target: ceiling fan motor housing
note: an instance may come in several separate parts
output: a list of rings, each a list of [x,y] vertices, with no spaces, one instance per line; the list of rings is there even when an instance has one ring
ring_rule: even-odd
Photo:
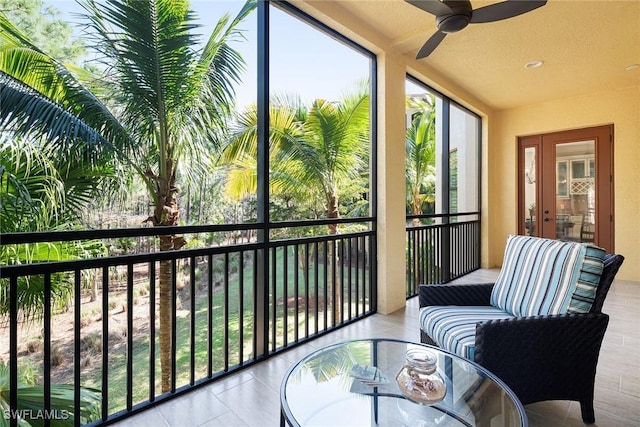
[[[453,13],[436,16],[436,24],[439,30],[444,33],[454,33],[460,31],[468,25],[472,16],[472,9],[470,1],[444,1],[443,3],[449,7]]]
[[[460,31],[468,25],[470,20],[470,16],[457,14],[455,15],[450,15],[438,17],[436,19],[436,23],[439,30],[444,33],[454,33]]]

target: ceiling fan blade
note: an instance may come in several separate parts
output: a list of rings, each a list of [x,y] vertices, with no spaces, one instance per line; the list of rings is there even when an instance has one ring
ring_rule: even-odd
[[[416,59],[421,59],[426,57],[432,53],[436,48],[444,39],[446,37],[446,33],[440,32],[442,31],[438,31],[432,35],[422,47],[417,54]]]
[[[452,10],[450,7],[438,0],[404,0],[407,2],[423,10],[436,16],[441,15],[451,14]]]
[[[506,1],[483,7],[477,9],[472,11],[472,15],[470,23],[479,23],[492,22],[517,16],[531,11],[545,5],[548,1],[511,0]]]

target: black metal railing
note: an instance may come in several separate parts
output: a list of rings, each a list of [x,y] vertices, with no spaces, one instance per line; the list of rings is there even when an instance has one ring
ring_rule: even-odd
[[[21,392],[30,382],[42,392],[35,402],[47,426],[53,418],[73,419],[74,425],[109,423],[221,377],[276,353],[374,313],[376,309],[375,236],[371,219],[343,220],[332,221],[363,230],[311,237],[273,237],[265,243],[257,241],[261,225],[182,227],[161,228],[162,233],[198,236],[221,234],[217,246],[190,247],[181,250],[24,264],[6,265],[0,271],[0,287],[6,312],[2,315],[0,359],[8,362],[8,400],[10,425],[18,425],[18,418],[34,417],[34,412],[26,410]],[[73,243],[85,239],[146,238],[158,235],[160,228],[44,233],[19,233],[2,235],[1,247],[7,253],[18,253],[18,248],[53,242]],[[41,315],[27,319],[24,306],[32,285],[42,291]],[[271,230],[280,230],[280,235],[304,235],[305,227],[327,225],[321,221],[317,224],[308,222],[271,224]],[[171,368],[167,388],[163,386],[161,354],[168,351],[160,346],[168,342]],[[61,410],[57,404],[61,385],[65,385],[73,403]],[[242,243],[232,244],[228,233],[243,231]],[[169,319],[162,318],[160,304],[169,301]],[[86,409],[88,396],[98,396],[90,411]],[[162,333],[170,333],[170,341],[160,339]]]
[[[480,268],[480,253],[481,233],[479,213],[474,212],[443,215],[415,215],[407,216],[407,225],[406,254],[407,258],[406,293],[407,298],[417,295],[419,284],[433,284],[446,283]]]

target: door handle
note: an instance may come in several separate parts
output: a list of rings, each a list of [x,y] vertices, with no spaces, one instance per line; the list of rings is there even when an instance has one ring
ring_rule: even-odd
[[[547,217],[546,218],[545,216],[544,221],[547,222],[551,221],[551,219]]]

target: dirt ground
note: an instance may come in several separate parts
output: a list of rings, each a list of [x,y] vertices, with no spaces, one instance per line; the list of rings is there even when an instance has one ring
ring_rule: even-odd
[[[72,383],[74,367],[74,339],[75,316],[72,300],[66,309],[57,311],[52,315],[50,324],[51,332],[51,371],[53,383]],[[102,337],[102,293],[95,302],[90,300],[90,292],[85,291],[82,297],[80,306],[81,314],[81,355],[80,360],[83,376],[96,369],[101,369]],[[37,383],[41,382],[44,345],[44,318],[39,318],[19,322],[18,335],[18,361],[22,375],[29,372],[30,367]],[[126,350],[127,320],[126,289],[121,285],[116,285],[109,288],[109,355]],[[134,272],[134,296],[133,315],[134,333],[149,333],[149,294],[145,292],[146,272],[143,268]],[[9,328],[7,320],[0,325],[0,360],[8,364],[10,343]]]

